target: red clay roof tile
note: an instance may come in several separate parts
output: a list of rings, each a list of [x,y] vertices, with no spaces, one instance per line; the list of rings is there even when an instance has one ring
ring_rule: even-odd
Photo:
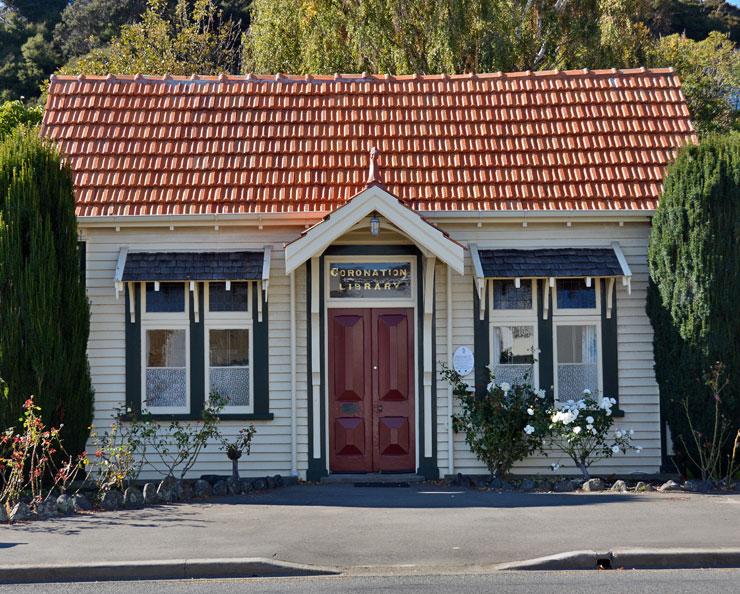
[[[387,188],[415,210],[576,210],[653,209],[657,203],[665,168],[681,145],[696,141],[678,79],[669,68],[593,71],[500,73],[476,75],[378,76],[373,75],[299,76],[146,77],[140,76],[54,77],[50,85],[42,132],[59,143],[74,170],[78,216],[328,211],[340,206],[365,186],[370,147],[380,149],[380,167]]]

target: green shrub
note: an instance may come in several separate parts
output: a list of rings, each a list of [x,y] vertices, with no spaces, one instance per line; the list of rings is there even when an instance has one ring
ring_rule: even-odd
[[[696,430],[708,435],[714,422],[714,409],[705,379],[706,372],[717,360],[724,364],[729,384],[722,394],[722,413],[736,430],[740,423],[740,232],[740,136],[732,135],[725,137],[710,137],[699,145],[685,148],[667,174],[662,199],[654,217],[649,248],[650,283],[647,310],[653,326],[656,378],[660,388],[661,405],[669,425],[680,467],[695,473],[688,458],[698,459],[698,452],[685,450],[695,446],[683,404],[688,402],[688,413]],[[726,464],[731,445],[727,442],[722,458]]]
[[[479,460],[484,463],[493,477],[505,478],[515,463],[540,450],[547,432],[548,418],[546,412],[547,404],[545,390],[535,390],[526,382],[512,386],[505,382],[496,384],[493,374],[489,372],[490,383],[485,394],[478,396],[456,371],[443,367],[442,375],[452,386],[454,394],[460,402],[461,412],[453,416],[453,431],[465,433],[465,441]]]
[[[0,144],[0,330],[0,375],[9,387],[8,395],[0,398],[0,428],[13,426],[22,414],[25,400],[35,394],[45,425],[61,427],[61,438],[70,454],[77,454],[84,449],[91,423],[93,395],[86,352],[89,329],[89,308],[81,273],[71,171],[53,146],[40,138],[33,128],[17,127]]]

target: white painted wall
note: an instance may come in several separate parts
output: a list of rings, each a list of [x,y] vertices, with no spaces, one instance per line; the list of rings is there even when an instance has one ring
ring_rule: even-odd
[[[626,415],[616,421],[615,426],[635,429],[634,442],[644,448],[640,454],[618,455],[593,467],[595,472],[616,473],[658,472],[660,463],[659,394],[653,371],[652,328],[645,311],[648,275],[647,262],[647,249],[650,226],[646,223],[605,224],[575,223],[569,228],[563,223],[551,224],[529,224],[526,228],[519,224],[484,224],[480,229],[475,225],[444,225],[451,237],[464,243],[477,243],[479,248],[508,248],[609,247],[612,241],[619,241],[633,274],[631,296],[621,282],[617,283],[617,306],[619,389],[620,407]],[[473,282],[472,261],[467,257],[465,277],[453,273],[453,350],[459,346],[473,347]],[[437,361],[448,360],[446,350],[446,276],[437,270]],[[438,460],[441,473],[445,474],[447,466],[447,386],[440,381],[437,388],[438,418]],[[533,456],[515,466],[514,473],[552,473],[549,464],[559,461],[562,466],[558,473],[577,472],[565,459],[554,454],[549,457]],[[464,442],[464,434],[455,434],[454,472],[471,473],[486,473],[486,469],[471,453]]]
[[[291,470],[291,423],[289,278],[284,274],[283,243],[295,237],[296,231],[283,229],[278,231],[266,229],[222,227],[217,231],[212,227],[176,228],[171,232],[167,228],[141,229],[86,229],[84,236],[87,243],[87,288],[91,306],[91,329],[88,349],[93,385],[95,389],[94,428],[101,432],[109,425],[115,408],[125,404],[125,301],[122,293],[117,301],[112,280],[119,249],[127,245],[133,250],[201,249],[205,251],[220,249],[261,249],[267,244],[272,245],[271,276],[269,287],[269,327],[270,409],[275,417],[273,421],[254,421],[257,431],[250,456],[242,459],[240,469],[243,476],[261,476],[278,473],[287,476]],[[305,268],[301,267],[296,273],[297,327],[297,348],[298,424],[298,466],[304,472],[307,464],[306,389],[306,327]],[[206,448],[190,475],[196,477],[206,473],[229,474],[230,462],[214,442]],[[224,435],[234,434],[247,422],[223,421]],[[141,478],[155,478],[158,474],[150,469],[144,472]]]
[[[261,249],[266,243],[273,246],[269,294],[270,408],[275,420],[254,422],[257,429],[251,455],[240,462],[242,476],[291,473],[289,278],[284,273],[284,243],[297,237],[301,228],[220,227],[208,227],[143,228],[82,228],[87,245],[87,285],[92,314],[89,352],[92,377],[96,393],[94,425],[99,432],[109,425],[114,408],[125,403],[125,374],[124,299],[114,297],[113,276],[119,250],[123,245],[138,250],[203,249]],[[597,469],[604,472],[657,472],[660,462],[658,390],[652,367],[652,329],[645,313],[647,274],[646,252],[649,227],[646,223],[609,224],[577,223],[568,228],[563,224],[486,224],[479,228],[473,223],[443,225],[455,240],[476,243],[481,247],[584,247],[609,246],[612,241],[619,241],[633,273],[631,297],[618,282],[618,325],[620,405],[627,415],[618,424],[636,429],[635,441],[644,447],[642,454],[620,455]],[[296,271],[297,372],[297,433],[298,469],[304,477],[308,459],[307,390],[307,327],[305,266]],[[461,345],[473,347],[473,276],[468,255],[465,277],[452,272],[453,350]],[[445,264],[436,263],[436,362],[447,361],[447,272]],[[441,474],[448,472],[447,427],[450,412],[447,407],[447,385],[437,379],[437,426],[438,462]],[[211,443],[190,474],[228,474],[231,466],[224,453]],[[454,472],[481,473],[486,471],[465,446],[463,435],[454,435]],[[533,457],[517,466],[517,471],[550,473],[549,464],[556,459]],[[363,232],[341,239],[368,243],[372,239]],[[224,433],[235,433],[243,423],[224,421]],[[401,238],[385,231],[377,241],[396,241]],[[156,472],[149,470],[141,478],[156,478]]]

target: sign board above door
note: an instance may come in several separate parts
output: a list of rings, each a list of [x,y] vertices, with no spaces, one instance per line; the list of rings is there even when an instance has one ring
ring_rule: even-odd
[[[412,297],[412,278],[410,262],[330,262],[329,267],[329,284],[330,298],[401,299],[408,299]]]

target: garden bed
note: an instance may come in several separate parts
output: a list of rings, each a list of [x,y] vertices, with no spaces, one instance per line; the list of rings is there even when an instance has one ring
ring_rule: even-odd
[[[75,493],[48,497],[34,509],[28,502],[19,501],[9,511],[0,506],[0,522],[11,522],[41,520],[62,516],[99,511],[113,511],[121,509],[140,509],[144,507],[171,503],[195,501],[218,497],[240,495],[296,484],[297,478],[278,475],[235,480],[230,477],[210,475],[196,480],[167,478],[157,483],[140,481],[122,491],[112,489],[99,496],[95,485],[87,484],[79,485]]]

